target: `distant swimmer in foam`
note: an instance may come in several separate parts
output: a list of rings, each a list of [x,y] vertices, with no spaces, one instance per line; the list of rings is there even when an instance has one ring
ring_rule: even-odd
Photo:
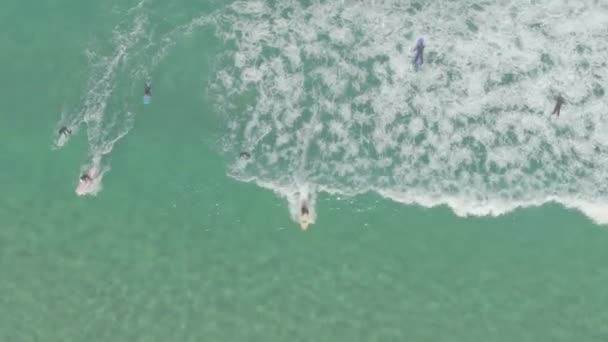
[[[67,137],[73,132],[70,129],[65,126],[64,126],[60,128],[58,134],[60,135],[58,136],[63,136]]]
[[[417,42],[416,47],[412,50],[417,52],[415,56],[414,61],[414,62],[416,69],[420,68],[423,65],[424,61],[423,54],[425,46],[425,43],[424,38],[419,38]]]
[[[566,101],[564,99],[561,95],[557,95],[559,96],[556,99],[556,104],[553,111],[551,115],[555,115],[558,117],[559,117],[561,109],[562,104]]]
[[[251,157],[251,155],[247,152],[244,151],[239,154],[239,158],[242,160],[249,160]]]

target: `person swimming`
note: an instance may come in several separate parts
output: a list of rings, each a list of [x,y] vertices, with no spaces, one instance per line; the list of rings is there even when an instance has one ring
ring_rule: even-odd
[[[59,130],[58,134],[61,136],[62,135],[67,136],[73,132],[68,128],[66,126],[62,126]]]
[[[416,47],[411,51],[416,51],[416,54],[414,60],[415,67],[417,68],[421,67],[424,62],[423,55],[424,50],[425,46],[424,42],[424,38],[419,38],[417,42]]]
[[[307,215],[309,215],[309,211],[306,205],[307,204],[302,204],[301,210],[301,214],[302,216]]]
[[[244,151],[239,154],[239,158],[243,160],[247,160],[251,158],[251,155],[247,152]]]
[[[152,85],[150,80],[147,80],[145,84],[145,88],[144,95],[152,96]]]
[[[562,104],[566,101],[564,99],[561,95],[557,95],[559,96],[556,99],[556,104],[553,111],[551,115],[555,115],[558,117],[559,117],[561,109]]]

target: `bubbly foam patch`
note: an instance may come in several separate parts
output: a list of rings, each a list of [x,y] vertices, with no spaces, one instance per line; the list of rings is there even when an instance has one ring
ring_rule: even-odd
[[[447,203],[459,215],[497,215],[521,206],[538,205],[551,201],[578,208],[598,222],[608,223],[608,192],[605,177],[608,166],[608,147],[606,98],[608,42],[605,27],[608,17],[608,6],[596,1],[560,2],[551,0],[502,2],[465,5],[459,2],[348,1],[237,1],[215,17],[217,34],[225,44],[226,53],[220,57],[212,91],[227,122],[224,153],[237,157],[242,149],[253,154],[249,162],[235,161],[231,166],[231,176],[255,182],[287,195],[306,183],[311,189],[351,195],[371,191],[401,202],[432,206]],[[418,73],[413,69],[414,45],[420,36],[426,38],[425,65]],[[549,117],[558,93],[566,98],[560,118]]]

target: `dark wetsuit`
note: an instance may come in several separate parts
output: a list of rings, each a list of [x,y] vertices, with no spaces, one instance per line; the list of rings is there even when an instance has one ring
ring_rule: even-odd
[[[308,215],[309,213],[309,212],[306,206],[302,206],[301,211],[301,215]]]
[[[72,133],[72,131],[68,128],[64,126],[62,127],[61,127],[59,131],[59,135],[63,135],[62,134],[67,136],[67,135]]]
[[[247,152],[241,152],[239,156],[242,159],[249,159],[251,157],[249,153]]]
[[[92,178],[87,174],[85,174],[80,177],[80,180],[84,182],[88,182],[92,181]]]
[[[145,86],[145,90],[144,94],[150,96],[152,96],[152,86],[150,81],[149,81],[147,82],[146,82]]]
[[[557,115],[555,116],[559,117],[562,104],[566,101],[560,96],[558,96],[556,100],[556,104],[554,109],[552,113],[552,115]]]

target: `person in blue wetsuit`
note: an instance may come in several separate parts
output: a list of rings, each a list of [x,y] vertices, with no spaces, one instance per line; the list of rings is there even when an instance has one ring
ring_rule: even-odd
[[[414,60],[414,62],[416,69],[420,68],[424,62],[423,55],[424,50],[425,46],[424,38],[419,38],[417,42],[416,47],[412,50],[417,52],[416,53]]]
[[[152,85],[150,80],[147,80],[145,84],[145,90],[144,95],[150,96],[151,98],[152,94]]]

